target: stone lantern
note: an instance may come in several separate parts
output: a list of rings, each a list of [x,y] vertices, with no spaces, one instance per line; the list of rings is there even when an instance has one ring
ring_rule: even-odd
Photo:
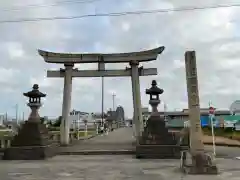
[[[150,104],[152,108],[152,114],[156,113],[157,112],[158,112],[157,108],[161,101],[160,102],[159,95],[161,94],[165,91],[164,90],[158,87],[157,88],[157,84],[156,80],[153,80],[151,86],[152,84],[152,87],[148,89],[146,89],[146,94],[150,95],[149,105]]]
[[[38,113],[38,111],[41,106],[41,99],[42,97],[46,97],[46,94],[41,93],[38,89],[39,89],[39,85],[35,84],[34,83],[32,91],[27,92],[22,94],[30,99],[27,105],[31,108],[31,112],[27,121],[23,124],[18,133],[13,139],[11,143],[11,147],[7,148],[4,153],[3,159],[10,160],[38,160],[53,156],[54,154],[54,147],[52,147],[52,143],[49,141],[49,137],[48,130],[45,125],[41,123],[40,117]]]
[[[42,104],[41,103],[41,99],[42,97],[46,97],[46,94],[43,93],[39,91],[39,87],[36,83],[35,85],[34,83],[32,91],[26,92],[28,93],[23,93],[23,95],[29,98],[29,103],[27,105],[31,108],[31,112],[29,116],[28,121],[32,121],[35,122],[40,121],[40,117],[38,113],[38,111]]]
[[[139,143],[136,147],[136,154],[137,158],[157,158],[155,159],[162,158],[180,158],[180,147],[176,145],[178,143],[177,142],[172,134],[173,133],[169,133],[163,117],[161,117],[157,109],[157,108],[161,101],[160,100],[159,95],[163,93],[164,92],[162,88],[157,87],[157,82],[153,79],[151,86],[152,84],[151,88],[147,89],[146,90],[146,94],[150,95],[150,98],[149,103],[152,107],[152,112],[150,116],[147,121],[146,125],[143,132]]]

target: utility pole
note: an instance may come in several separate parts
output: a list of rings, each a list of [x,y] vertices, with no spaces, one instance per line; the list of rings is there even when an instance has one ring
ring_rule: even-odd
[[[167,114],[166,113],[167,109],[167,105],[164,101],[164,120],[166,123],[167,119]]]
[[[102,108],[101,106],[102,112],[101,115],[102,113],[101,126],[105,125],[104,124],[104,76],[101,76],[102,84],[102,106],[101,104]],[[101,58],[98,64],[98,71],[105,71],[105,65],[104,60],[101,56]]]
[[[215,157],[216,155],[215,139],[214,126],[213,122],[215,111],[215,109],[212,105],[211,101],[209,101],[209,117],[211,124],[212,139],[213,145],[213,153]]]
[[[112,106],[114,112],[115,110],[115,98],[116,96],[113,92],[112,97],[112,104],[113,102]]]
[[[102,119],[101,122],[102,120],[101,124],[103,127],[104,119],[104,77],[103,76],[101,77],[102,81],[102,108],[101,106],[102,110]]]
[[[8,119],[8,113],[6,111],[5,116],[5,120],[7,123]]]
[[[18,105],[17,103],[15,107],[16,109],[16,121],[18,125]]]
[[[22,117],[23,123],[25,121],[24,112],[22,113]]]

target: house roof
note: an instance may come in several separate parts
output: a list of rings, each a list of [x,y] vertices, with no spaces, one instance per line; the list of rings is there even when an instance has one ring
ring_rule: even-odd
[[[188,116],[189,114],[188,109],[185,109],[181,111],[166,111],[168,112],[160,111],[159,113],[160,115],[163,114],[167,116]],[[229,110],[216,110],[215,113],[215,115],[229,115],[231,114]],[[209,114],[208,109],[204,108],[206,109],[201,109],[201,115],[207,115]],[[143,114],[149,115],[152,112],[143,112]]]
[[[235,121],[240,120],[240,115],[230,115],[228,116],[223,116],[223,119],[227,121]]]

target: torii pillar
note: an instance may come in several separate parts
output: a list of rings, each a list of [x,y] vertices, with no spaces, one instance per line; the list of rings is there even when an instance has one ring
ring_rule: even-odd
[[[139,67],[139,62],[135,61],[131,61],[130,63],[131,69],[131,75],[132,89],[133,105],[134,113],[133,120],[135,124],[135,129],[136,133],[135,135],[138,141],[143,131],[144,124],[143,123],[141,98],[140,87],[139,74],[139,70],[138,65]]]
[[[69,143],[69,133],[70,129],[69,122],[70,118],[69,117],[71,107],[71,103],[72,85],[72,73],[74,64],[64,64],[65,68],[64,79],[63,99],[62,112],[62,116],[60,128],[60,139],[61,145],[68,145]]]

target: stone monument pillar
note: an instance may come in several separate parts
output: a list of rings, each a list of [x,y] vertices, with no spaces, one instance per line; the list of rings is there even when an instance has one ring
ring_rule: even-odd
[[[152,87],[148,89],[146,89],[146,94],[150,95],[150,98],[149,103],[152,107],[152,111],[150,116],[148,119],[145,127],[141,137],[139,143],[136,148],[136,154],[137,158],[144,158],[167,159],[171,159],[180,158],[180,145],[177,145],[177,141],[174,136],[174,134],[168,132],[168,128],[166,126],[164,117],[161,117],[157,109],[157,108],[160,103],[159,95],[163,93],[163,89],[157,87],[157,83],[154,79],[152,82]]]
[[[41,123],[40,118],[38,111],[41,106],[41,99],[42,97],[46,97],[46,94],[41,93],[37,84],[33,84],[33,90],[22,94],[30,99],[29,100],[28,106],[31,108],[31,112],[27,121],[23,124],[18,133],[13,139],[11,143],[11,147],[6,149],[4,153],[3,159],[10,160],[38,160],[53,156],[54,155],[52,145],[49,140],[48,130],[46,127],[46,125]]]
[[[188,101],[189,110],[190,130],[190,152],[185,151],[182,155],[182,166],[181,166],[184,172],[192,174],[217,174],[217,168],[212,159],[212,157],[204,152],[204,146],[202,140],[202,132],[200,120],[200,110],[199,95],[198,88],[197,69],[195,53],[195,51],[190,51],[185,53],[186,78],[187,83]],[[190,157],[190,159],[191,163],[187,165],[186,157]]]

